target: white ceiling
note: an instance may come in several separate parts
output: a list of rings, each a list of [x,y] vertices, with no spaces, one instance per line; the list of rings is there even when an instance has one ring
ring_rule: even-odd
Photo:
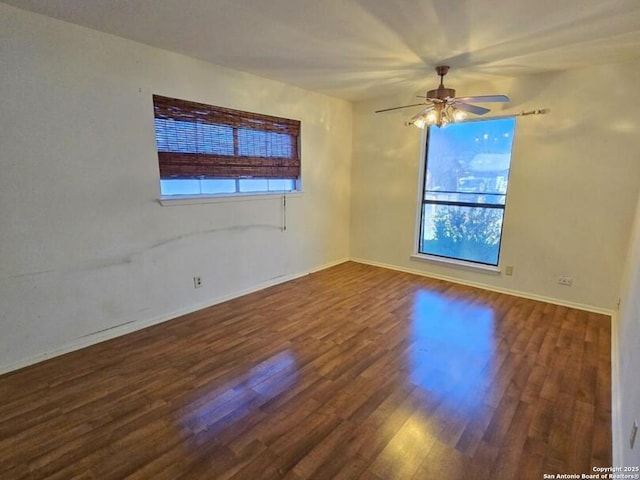
[[[455,88],[456,81],[483,80],[606,63],[624,62],[640,58],[640,0],[2,0],[8,4],[225,66],[350,100],[359,100],[406,91],[426,90],[437,85],[434,67],[439,64],[452,65],[447,83]]]

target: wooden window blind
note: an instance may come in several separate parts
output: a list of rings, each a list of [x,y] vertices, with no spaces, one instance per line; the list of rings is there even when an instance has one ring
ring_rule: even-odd
[[[214,178],[265,178],[298,179],[300,175],[300,158],[299,151],[300,121],[241,111],[161,96],[154,94],[155,129],[161,179]]]

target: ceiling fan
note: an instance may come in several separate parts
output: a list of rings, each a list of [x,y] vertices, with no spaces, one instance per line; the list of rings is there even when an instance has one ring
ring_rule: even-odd
[[[413,124],[420,128],[424,128],[427,125],[434,125],[442,127],[452,122],[458,122],[464,120],[468,113],[479,115],[483,115],[489,112],[490,109],[471,104],[466,102],[490,103],[493,102],[507,102],[511,99],[504,95],[488,95],[461,97],[455,97],[455,89],[446,88],[443,83],[443,79],[449,70],[450,66],[437,66],[436,71],[440,78],[440,84],[437,89],[429,90],[425,95],[426,102],[378,110],[374,113],[378,113],[422,105],[428,105],[409,120],[408,124]]]

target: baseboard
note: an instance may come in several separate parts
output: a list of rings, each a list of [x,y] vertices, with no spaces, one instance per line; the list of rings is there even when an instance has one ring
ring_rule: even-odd
[[[603,314],[609,316],[613,314],[612,310],[594,306],[572,302],[516,290],[497,287],[479,282],[467,281],[445,275],[436,274],[415,269],[352,257],[350,260],[355,262],[418,275],[463,285],[479,288],[485,290],[497,292],[524,298],[577,309],[594,313]]]
[[[347,262],[350,258],[343,258],[336,261],[321,265],[302,272],[276,277],[241,291],[219,297],[207,302],[189,306],[175,311],[145,320],[130,322],[76,339],[65,346],[55,349],[5,365],[0,365],[0,375],[7,373],[62,355],[121,336],[195,312],[263,289],[283,283]]]
[[[612,466],[622,466],[622,450],[626,439],[622,429],[621,408],[622,398],[620,390],[619,365],[620,356],[619,353],[618,330],[618,318],[619,314],[617,311],[612,314],[611,329],[611,365],[612,425],[612,449],[613,459]]]

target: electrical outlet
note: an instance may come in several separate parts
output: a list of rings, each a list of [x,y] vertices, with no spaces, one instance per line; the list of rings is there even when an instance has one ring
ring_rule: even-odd
[[[514,267],[512,266],[506,266],[505,273],[506,276],[512,276],[513,274]]]
[[[194,276],[193,278],[194,288],[200,288],[202,285],[202,280],[200,276]]]
[[[638,429],[637,420],[634,420],[634,423],[631,431],[630,438],[630,448],[633,449],[637,432]]]
[[[571,277],[565,276],[560,276],[562,277],[558,277],[558,279],[557,283],[560,285],[567,286],[571,286],[573,281]]]

